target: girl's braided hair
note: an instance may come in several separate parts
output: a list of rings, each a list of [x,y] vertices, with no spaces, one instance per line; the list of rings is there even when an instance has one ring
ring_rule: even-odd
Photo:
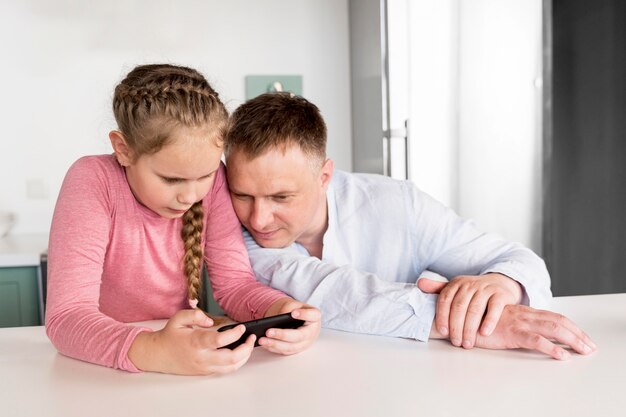
[[[113,100],[113,112],[120,131],[123,135],[135,159],[142,155],[156,153],[169,143],[172,130],[180,126],[191,127],[210,126],[215,129],[216,146],[223,146],[223,138],[227,126],[228,114],[216,91],[212,88],[202,74],[191,68],[166,64],[138,65],[123,79],[115,89]],[[203,261],[202,233],[203,225],[203,211],[202,200],[194,204],[183,216],[183,224],[181,234],[184,244],[183,269],[188,281],[188,297],[192,306],[196,305],[201,293],[201,273]]]

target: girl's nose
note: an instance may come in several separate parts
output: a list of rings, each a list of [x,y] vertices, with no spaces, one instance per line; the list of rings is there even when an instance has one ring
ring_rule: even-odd
[[[179,192],[177,196],[177,201],[181,204],[186,206],[190,206],[198,200],[195,189],[192,185],[185,185]]]

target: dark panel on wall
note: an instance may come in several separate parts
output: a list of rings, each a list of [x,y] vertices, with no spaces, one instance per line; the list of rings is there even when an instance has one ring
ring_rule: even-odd
[[[351,85],[352,125],[352,159],[354,172],[384,173],[383,136],[383,95],[381,21],[381,0],[349,0],[349,10]]]
[[[551,111],[551,131],[547,129],[547,171],[544,248],[547,263],[553,278],[553,291],[555,295],[569,295],[626,292],[626,30],[626,3],[622,0],[552,0],[552,46]]]

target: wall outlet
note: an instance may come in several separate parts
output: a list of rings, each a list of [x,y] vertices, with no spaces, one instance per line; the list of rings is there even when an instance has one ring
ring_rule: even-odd
[[[245,77],[246,87],[246,100],[248,100],[264,93],[278,91],[286,91],[301,96],[302,94],[302,75],[250,75]]]

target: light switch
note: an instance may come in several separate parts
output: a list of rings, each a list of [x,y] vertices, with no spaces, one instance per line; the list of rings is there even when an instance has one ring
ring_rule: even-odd
[[[302,95],[302,76],[298,75],[251,75],[245,77],[246,87],[246,100],[248,100],[266,92],[283,91],[291,92],[296,95]]]

